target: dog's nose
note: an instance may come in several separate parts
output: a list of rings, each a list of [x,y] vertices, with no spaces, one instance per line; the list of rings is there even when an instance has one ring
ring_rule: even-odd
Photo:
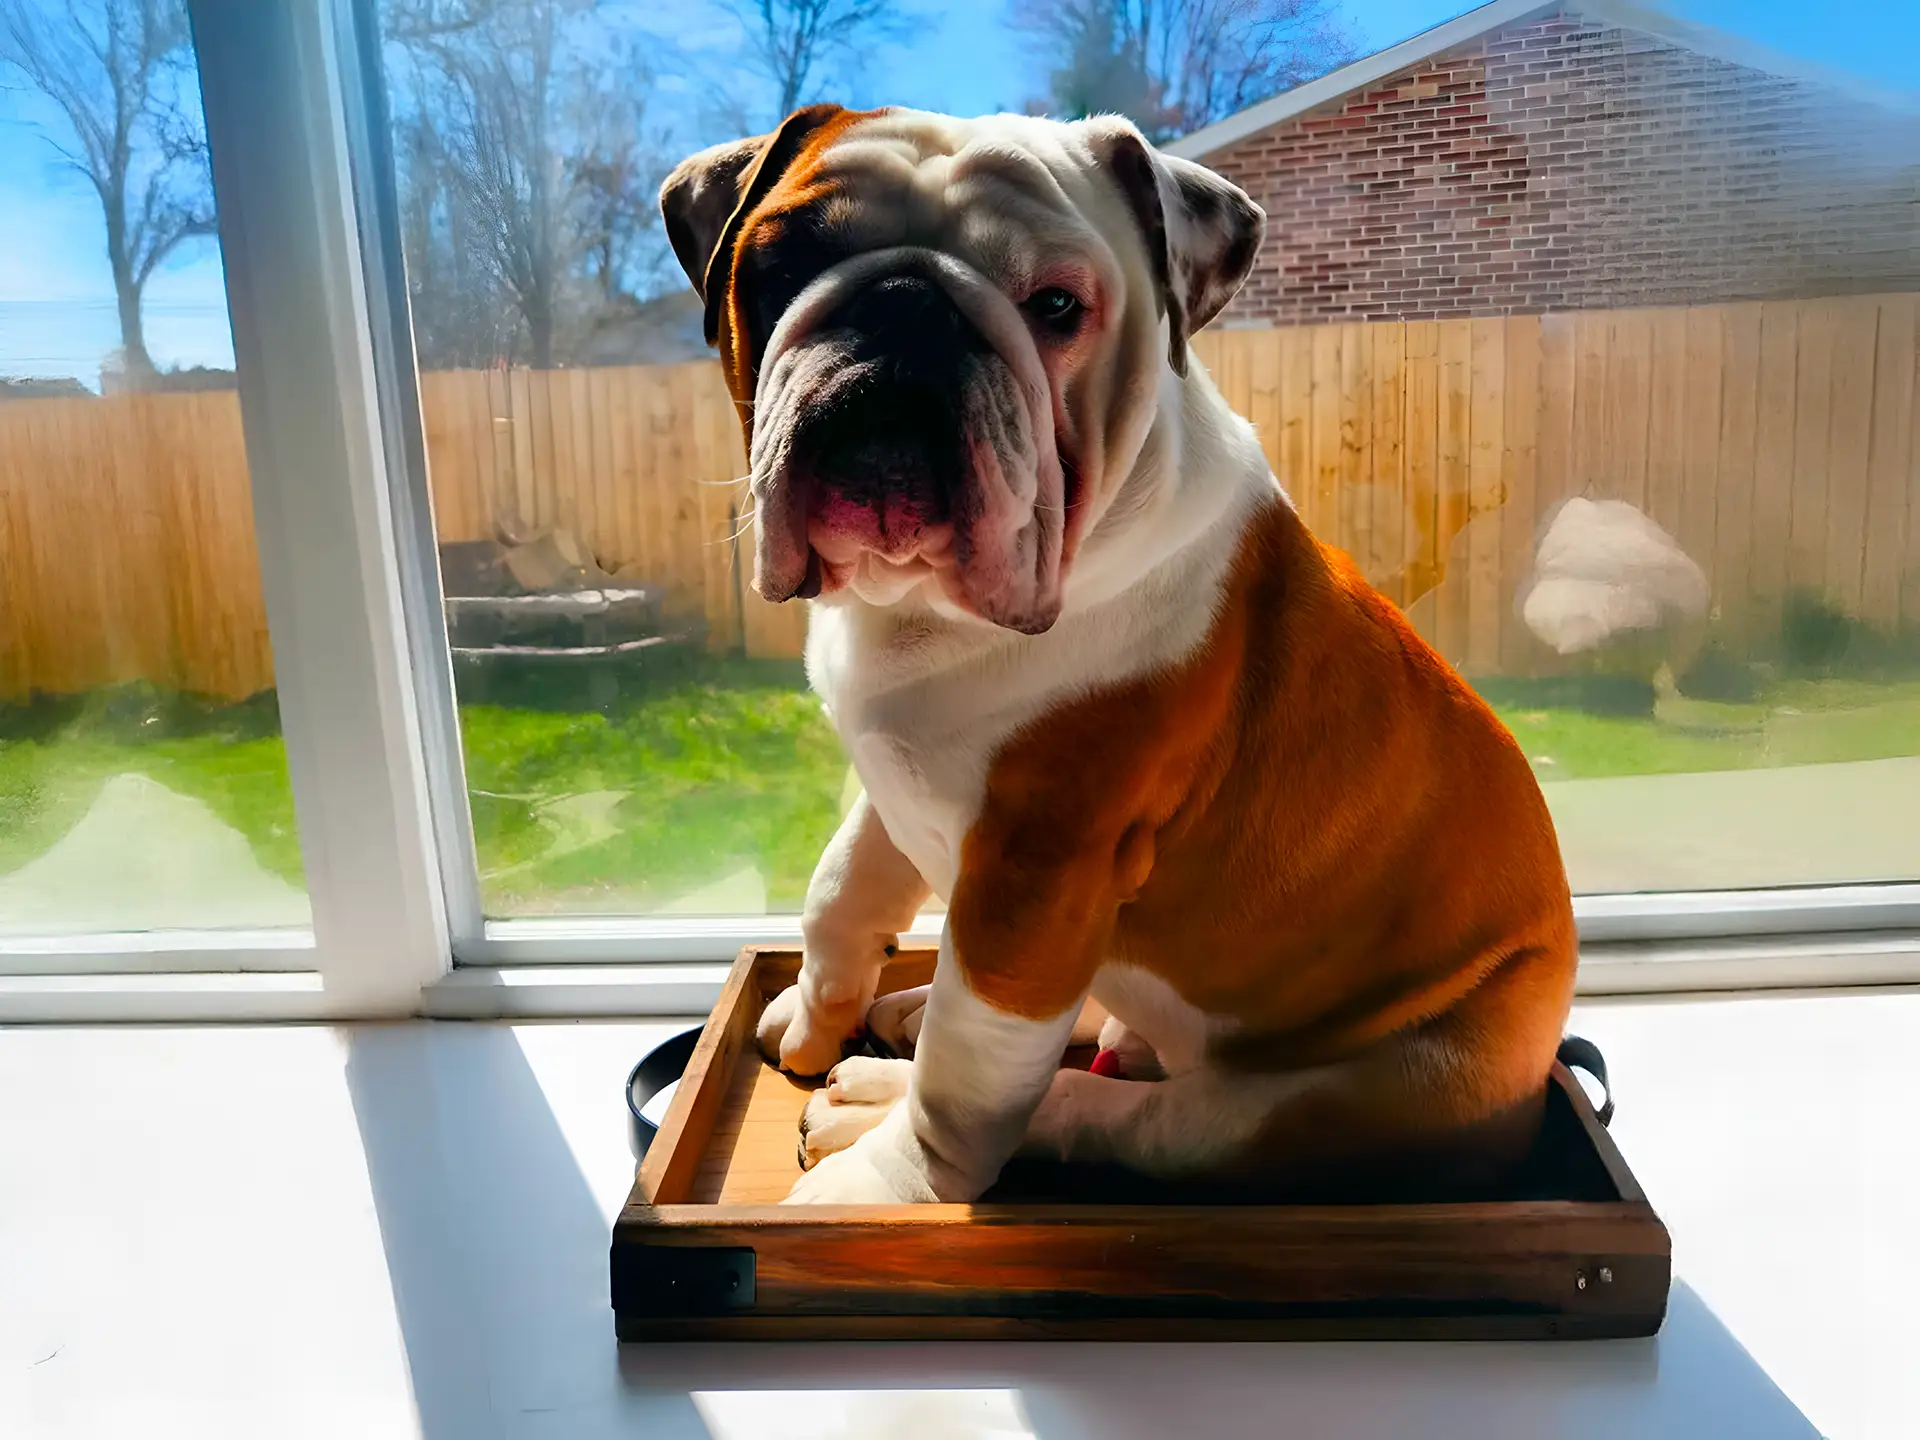
[[[838,319],[860,337],[856,350],[863,355],[884,355],[897,361],[954,359],[977,348],[983,342],[943,287],[920,275],[896,275],[885,278],[855,294]]]
[[[938,283],[918,275],[904,274],[884,278],[855,294],[835,316],[832,327],[843,334],[842,363],[810,400],[794,451],[816,483],[816,504],[828,504],[837,524],[887,535],[946,519],[956,492],[963,445],[959,415],[969,373],[986,343]]]

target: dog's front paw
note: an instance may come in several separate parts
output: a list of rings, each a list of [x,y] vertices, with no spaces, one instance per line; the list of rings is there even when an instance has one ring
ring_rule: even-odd
[[[803,1169],[810,1169],[828,1156],[843,1151],[881,1123],[896,1103],[906,1096],[911,1075],[911,1062],[856,1056],[843,1060],[829,1073],[826,1084],[811,1095],[800,1120],[800,1162]]]
[[[851,1148],[828,1156],[801,1176],[783,1203],[793,1205],[899,1204],[928,1202],[937,1199],[930,1186],[892,1167],[874,1163],[878,1158],[867,1145],[871,1134]]]
[[[827,1156],[800,1177],[783,1204],[888,1204],[933,1202],[941,1199],[922,1161],[923,1153],[912,1138],[903,1106],[888,1111],[889,1119],[859,1138],[851,1147]]]
[[[799,1076],[823,1075],[839,1061],[849,1040],[859,1033],[862,1018],[858,1002],[845,1008],[845,1014],[822,1013],[805,1004],[800,985],[793,985],[769,1000],[757,1027],[756,1042],[767,1060]]]

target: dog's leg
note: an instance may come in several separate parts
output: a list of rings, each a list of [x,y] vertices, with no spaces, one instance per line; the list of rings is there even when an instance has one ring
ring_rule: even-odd
[[[800,1122],[800,1153],[802,1169],[809,1169],[827,1156],[851,1146],[861,1135],[878,1126],[892,1107],[907,1096],[912,1072],[911,1061],[920,1037],[931,986],[919,986],[881,996],[868,1010],[867,1029],[900,1059],[883,1059],[856,1055],[840,1061],[827,1075],[827,1083],[810,1096]],[[1159,1073],[1150,1048],[1117,1023],[1096,1000],[1088,999],[1071,1029],[1068,1045],[1090,1045],[1113,1033],[1124,1047],[1122,1074]]]
[[[865,793],[859,796],[825,850],[809,885],[802,921],[804,952],[798,982],[768,1003],[756,1035],[763,1055],[798,1075],[819,1075],[839,1061],[847,1040],[859,1032],[878,983],[880,971],[930,891],[924,879],[893,843]]]
[[[1138,1082],[1063,1070],[1055,1076],[1022,1141],[1021,1152],[1072,1161],[1110,1162],[1159,1177],[1235,1177],[1302,1186],[1385,1169],[1398,1178],[1447,1182],[1496,1174],[1523,1156],[1537,1131],[1558,1025],[1552,1009],[1536,1002],[1532,964],[1522,960],[1494,974],[1450,1012],[1409,1032],[1381,1041],[1350,1060],[1278,1074],[1249,1074],[1206,1064],[1159,1082]]]
[[[843,1204],[973,1200],[989,1186],[1016,1147],[1056,1070],[1082,1005],[1078,994],[1052,1014],[1033,1018],[993,1005],[975,993],[955,956],[950,923],[928,1000],[905,1099],[849,1148],[827,1156],[799,1179],[787,1203]]]
[[[930,986],[919,986],[882,995],[870,1007],[867,1018],[867,1030],[898,1057],[912,1059],[920,1035]],[[1110,1031],[1117,1035],[1125,1032],[1097,1000],[1088,998],[1069,1035],[1068,1046],[1107,1045],[1106,1037]]]
[[[1168,1178],[1208,1174],[1239,1158],[1288,1096],[1302,1092],[1314,1082],[1309,1076],[1261,1077],[1233,1076],[1207,1066],[1161,1081],[1128,1080],[1063,1069],[1055,1076],[1020,1145],[1020,1153],[1064,1161],[1119,1164],[1146,1174]]]
[[[877,1127],[908,1092],[912,1068],[911,1061],[855,1055],[839,1062],[829,1073],[825,1084],[810,1095],[799,1124],[800,1168],[807,1170],[829,1155],[852,1146],[863,1134]]]

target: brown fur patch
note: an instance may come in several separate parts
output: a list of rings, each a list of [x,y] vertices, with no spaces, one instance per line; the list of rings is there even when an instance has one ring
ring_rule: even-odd
[[[981,815],[966,838],[949,920],[972,989],[995,1007],[1037,1019],[1074,1003],[1108,959],[1146,967],[1206,1014],[1237,1018],[1238,1031],[1216,1047],[1216,1061],[1258,1071],[1292,1070],[1356,1057],[1387,1036],[1408,1037],[1450,1016],[1462,1018],[1437,1039],[1474,1063],[1464,1114],[1487,1114],[1539,1090],[1570,1003],[1575,951],[1570,897],[1550,818],[1525,758],[1493,714],[1340,554],[1318,543],[1278,498],[1251,523],[1209,642],[1181,668],[1056,708],[1012,738],[991,764]]]
[[[791,292],[775,307],[776,313],[836,257],[821,255],[814,241],[838,187],[822,173],[824,153],[852,127],[885,111],[854,112],[826,105],[795,113],[765,150],[713,259],[706,290],[711,342],[717,344],[730,390],[751,446],[751,409],[760,357],[773,325],[756,323],[747,279],[757,271],[782,267],[791,282]],[[807,248],[807,254],[789,253],[798,246]]]

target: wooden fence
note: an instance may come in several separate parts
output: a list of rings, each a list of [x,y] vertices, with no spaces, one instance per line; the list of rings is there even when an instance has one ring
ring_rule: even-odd
[[[1708,572],[1718,632],[1738,654],[1769,647],[1790,592],[1817,593],[1848,614],[1883,628],[1920,625],[1920,444],[1916,444],[1916,295],[1210,333],[1195,344],[1229,402],[1256,424],[1269,457],[1317,533],[1343,548],[1448,657],[1471,673],[1525,673],[1549,662],[1514,616],[1514,591],[1526,574],[1537,527],[1556,502],[1573,495],[1627,500],[1648,513]]]
[[[423,376],[422,396],[436,524],[440,541],[498,539],[517,541],[554,528],[573,533],[606,569],[666,587],[670,611],[704,619],[711,646],[759,655],[797,656],[806,630],[804,605],[769,606],[750,591],[751,546],[732,543],[747,521],[744,450],[739,424],[716,363],[546,371],[442,372]]]
[[[0,402],[0,698],[15,699],[39,691],[67,694],[114,681],[137,679],[237,699],[272,684],[271,657],[261,590],[247,464],[236,396],[229,392]]]
[[[1196,346],[1229,401],[1257,425],[1270,458],[1316,531],[1343,548],[1469,673],[1528,672],[1544,659],[1512,614],[1538,523],[1558,499],[1577,494],[1628,500],[1645,510],[1709,571],[1719,631],[1737,651],[1769,642],[1789,592],[1809,590],[1876,626],[1920,626],[1920,443],[1916,443],[1916,298],[1901,295],[1713,307],[1207,333]],[[9,402],[0,406],[0,697],[74,691],[129,678],[234,698],[272,684],[237,397],[212,393]],[[437,527],[441,540],[522,539],[555,527],[575,533],[605,569],[666,585],[671,610],[703,619],[714,646],[762,655],[798,654],[805,611],[760,603],[744,584],[751,554],[729,539],[742,524],[740,435],[716,365],[427,374],[422,386]]]

